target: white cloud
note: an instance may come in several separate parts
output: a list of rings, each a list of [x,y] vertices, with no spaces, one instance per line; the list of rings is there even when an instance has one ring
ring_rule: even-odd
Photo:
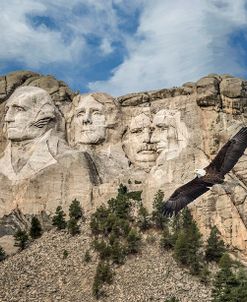
[[[69,1],[61,0],[57,1],[47,0],[27,0],[23,1],[17,0],[1,0],[0,23],[1,33],[0,56],[0,61],[16,60],[31,68],[41,67],[44,64],[55,63],[59,62],[64,63],[68,62],[73,63],[78,60],[78,64],[88,64],[92,58],[92,51],[87,42],[87,36],[93,35],[101,39],[100,48],[101,52],[97,55],[108,55],[112,50],[111,43],[116,39],[122,39],[121,34],[118,30],[118,22],[120,22],[114,9],[114,2],[117,1],[121,6],[121,1],[117,0],[93,1],[95,0],[73,0]],[[45,25],[35,27],[30,20],[30,16],[48,17],[53,21],[56,27],[55,29]]]
[[[229,0],[204,0],[200,1],[196,0],[177,0],[171,1],[165,0],[147,1],[143,1],[143,9],[137,34],[132,37],[128,37],[127,42],[128,55],[120,66],[113,70],[110,80],[90,83],[89,87],[93,90],[106,91],[115,95],[119,95],[131,92],[161,88],[178,85],[190,80],[195,80],[202,76],[213,72],[224,73],[240,74],[244,72],[239,59],[239,49],[229,46],[229,34],[239,29],[246,28],[247,22],[247,17],[245,5],[246,0],[237,0],[233,1]]]

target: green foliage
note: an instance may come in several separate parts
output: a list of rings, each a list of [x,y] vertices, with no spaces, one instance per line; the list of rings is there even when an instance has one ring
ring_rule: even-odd
[[[22,250],[26,248],[29,238],[27,232],[25,231],[23,231],[19,229],[14,235],[15,243],[14,245],[18,247],[19,247],[20,250]]]
[[[129,198],[136,201],[141,201],[142,199],[141,197],[142,191],[132,191],[127,193]]]
[[[132,216],[134,204],[132,202],[134,199],[139,202],[141,193],[133,192],[129,192],[126,186],[120,184],[117,195],[116,197],[109,200],[107,206],[103,205],[98,208],[91,216],[90,226],[92,232],[95,237],[93,244],[94,250],[98,252],[101,265],[109,267],[115,264],[119,265],[123,264],[128,254],[137,253],[140,247],[141,237],[134,228],[134,217]],[[102,283],[97,276],[98,272],[96,272],[95,281],[93,287],[93,291],[96,298],[99,294]]]
[[[52,220],[52,224],[57,227],[58,230],[61,230],[66,228],[67,224],[64,217],[66,216],[66,215],[62,209],[61,205],[60,207],[59,205],[56,209],[56,211],[54,216]]]
[[[67,258],[69,254],[67,250],[63,250],[63,259],[66,259]]]
[[[186,207],[182,213],[182,217],[181,221],[182,229],[178,233],[174,248],[174,257],[177,261],[179,263],[188,267],[189,267],[191,273],[197,275],[195,274],[199,274],[201,267],[201,259],[200,255],[201,241],[201,235],[198,228],[189,211]]]
[[[72,236],[76,236],[75,235],[80,233],[80,230],[77,219],[73,217],[71,218],[70,218],[67,224],[67,227],[69,232]]]
[[[30,232],[29,233],[32,239],[36,239],[40,237],[41,237],[42,233],[42,229],[39,219],[36,217],[32,217],[31,224]]]
[[[137,224],[141,231],[145,231],[151,227],[151,224],[149,215],[147,210],[143,205],[142,203],[141,203],[138,210]]]
[[[113,280],[113,273],[110,266],[108,262],[102,261],[101,260],[98,264],[96,271],[96,276],[95,274],[94,281],[92,291],[93,291],[93,295],[98,299],[103,295],[102,287],[104,283],[111,284]]]
[[[220,269],[216,276],[213,284],[213,288],[212,292],[213,300],[215,302],[223,302],[228,301],[235,302],[233,301],[240,302],[240,300],[236,300],[233,295],[237,296],[237,288],[239,287],[239,283],[236,276],[232,271],[232,262],[228,254],[226,252],[221,258],[219,262]],[[247,300],[243,300],[241,301],[246,301]]]
[[[141,241],[141,237],[140,234],[138,234],[136,230],[132,228],[129,233],[127,237],[128,247],[128,253],[130,254],[134,254],[139,252],[140,248]]]
[[[177,300],[174,296],[170,298],[165,300],[165,302],[179,302],[178,298]]]
[[[84,262],[88,263],[89,262],[90,262],[92,258],[91,257],[89,250],[88,249],[85,253],[84,258]]]
[[[0,262],[4,260],[6,258],[6,254],[3,248],[0,246]]]
[[[74,199],[71,204],[69,208],[69,217],[72,218],[76,219],[77,220],[81,218],[84,219],[84,216],[83,211],[81,207],[80,202],[78,200]]]
[[[219,262],[220,259],[225,252],[226,250],[224,244],[224,243],[219,237],[219,233],[218,229],[214,226],[211,230],[209,238],[208,237],[205,253],[205,259],[208,261],[214,261]]]
[[[152,220],[156,228],[163,230],[167,224],[168,218],[164,216],[163,211],[163,204],[164,194],[160,189],[155,195],[153,203],[153,205]]]
[[[172,249],[174,247],[175,243],[175,238],[173,234],[171,234],[171,232],[168,227],[165,227],[163,230],[160,242],[160,246],[166,250],[168,249]]]

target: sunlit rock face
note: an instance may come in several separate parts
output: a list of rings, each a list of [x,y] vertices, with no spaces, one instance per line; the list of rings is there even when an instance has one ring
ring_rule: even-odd
[[[77,198],[89,206],[91,199],[92,178],[87,159],[84,153],[80,153],[70,148],[64,139],[61,138],[65,135],[59,132],[59,123],[62,118],[58,110],[47,91],[41,88],[28,86],[24,86],[16,89],[5,103],[3,120],[4,128],[7,139],[7,143],[0,161],[0,188],[1,196],[0,205],[0,217],[10,215],[12,211],[18,209],[23,214],[39,214],[45,211],[47,215],[53,213],[58,205],[61,205],[68,210],[69,200]],[[13,230],[6,228],[3,223],[0,228],[0,233],[12,233]],[[75,179],[82,178],[84,182],[83,186],[79,186]]]
[[[159,189],[163,190],[166,198],[177,188],[193,178],[195,169],[205,167],[214,157],[223,144],[246,123],[247,107],[247,86],[246,81],[226,75],[221,76],[213,74],[206,76],[194,83],[185,83],[182,87],[132,94],[114,98],[104,93],[75,94],[62,82],[48,76],[23,71],[0,77],[0,149],[2,153],[0,160],[0,221],[0,242],[13,233],[17,227],[25,227],[29,225],[32,215],[38,215],[45,227],[49,226],[51,217],[57,206],[61,204],[66,213],[71,202],[75,197],[80,201],[86,212],[90,212],[104,202],[115,195],[120,182],[126,184],[130,190],[141,190],[144,204],[151,212],[154,195]],[[209,235],[210,227],[216,225],[227,245],[240,257],[247,259],[247,158],[245,154],[226,178],[224,185],[217,185],[189,206],[205,238]]]

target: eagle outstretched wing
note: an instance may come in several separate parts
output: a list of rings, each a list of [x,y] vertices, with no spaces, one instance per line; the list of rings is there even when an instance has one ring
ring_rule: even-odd
[[[232,169],[243,154],[247,146],[247,127],[244,127],[239,130],[239,132],[232,137],[220,150],[216,156],[212,161],[205,169],[209,174],[212,171],[214,173],[219,173],[222,177]]]
[[[179,211],[191,202],[203,194],[208,191],[213,184],[210,184],[197,177],[177,189],[164,204],[163,209],[163,214],[165,215],[172,216],[173,213],[177,214]]]
[[[230,139],[220,150],[216,156],[209,165],[205,168],[206,172],[207,172],[205,176],[199,178],[197,177],[191,181],[182,186],[177,189],[163,205],[163,211],[164,215],[172,215],[173,213],[177,213],[183,208],[191,202],[209,190],[215,183],[219,183],[219,180],[223,182],[224,176],[227,173],[232,169],[244,152],[247,147],[247,127],[244,127],[239,130],[239,132]]]

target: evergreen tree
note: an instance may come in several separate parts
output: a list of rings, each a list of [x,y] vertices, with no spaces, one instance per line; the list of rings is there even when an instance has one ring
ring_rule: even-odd
[[[60,207],[59,205],[56,209],[56,211],[54,216],[52,220],[52,224],[57,227],[58,230],[61,230],[66,228],[67,224],[64,217],[66,216],[66,215],[62,209],[61,205]]]
[[[160,242],[160,246],[165,249],[170,249],[174,247],[176,240],[174,240],[174,235],[170,232],[168,227],[164,227],[161,238]]]
[[[219,232],[215,225],[211,230],[209,238],[208,237],[205,253],[205,257],[207,261],[214,261],[219,262],[220,259],[225,252],[226,250],[223,241],[219,239]]]
[[[165,225],[166,226],[168,219],[168,218],[164,216],[163,211],[163,206],[164,200],[163,202],[164,197],[164,193],[160,190],[158,190],[158,191],[155,195],[153,203],[153,206],[152,219],[156,228],[160,229],[164,229]]]
[[[234,302],[231,299],[231,291],[238,286],[238,283],[235,275],[233,274],[232,269],[232,261],[227,253],[224,253],[219,262],[219,265],[220,269],[215,278],[213,285],[214,286],[212,291],[213,301],[216,302],[221,302],[230,301]]]
[[[36,239],[40,237],[42,234],[42,230],[40,222],[38,218],[36,217],[32,217],[31,224],[30,233],[29,233],[32,239]]]
[[[74,199],[71,204],[69,208],[69,214],[70,218],[73,218],[77,220],[81,218],[84,219],[84,216],[83,211],[81,207],[80,202],[76,199]]]
[[[150,220],[147,209],[144,207],[142,203],[141,202],[138,212],[137,225],[139,226],[140,230],[144,231],[150,228]]]
[[[132,229],[131,229],[127,237],[128,247],[128,253],[133,254],[138,253],[138,252],[140,248],[141,241],[141,237],[137,232],[136,230]]]
[[[0,246],[0,262],[4,260],[6,258],[6,254],[3,248]]]
[[[75,235],[80,233],[80,229],[78,224],[77,223],[77,219],[73,217],[71,218],[70,219],[67,224],[67,227],[69,232],[72,236],[76,236]]]
[[[238,269],[234,268],[234,264],[227,253],[224,253],[219,262],[220,269],[215,278],[213,285],[212,295],[213,297],[213,302],[223,302],[227,301],[232,302],[246,302],[247,292],[247,275],[246,271],[242,268]],[[234,274],[233,268],[235,272]]]
[[[18,247],[19,247],[20,250],[22,250],[26,248],[28,241],[29,238],[27,232],[25,231],[23,231],[19,229],[14,235],[15,240],[15,244],[14,245]]]
[[[104,283],[109,284],[111,284],[113,280],[113,273],[108,262],[100,261],[97,267],[92,290],[93,292],[93,294],[98,300],[103,293],[102,291],[102,287]]]
[[[183,227],[178,233],[174,248],[174,256],[177,261],[183,265],[188,266],[192,274],[200,274],[201,264],[200,250],[201,246],[201,235],[198,228],[189,211],[186,207],[182,214],[182,219],[181,223]]]

